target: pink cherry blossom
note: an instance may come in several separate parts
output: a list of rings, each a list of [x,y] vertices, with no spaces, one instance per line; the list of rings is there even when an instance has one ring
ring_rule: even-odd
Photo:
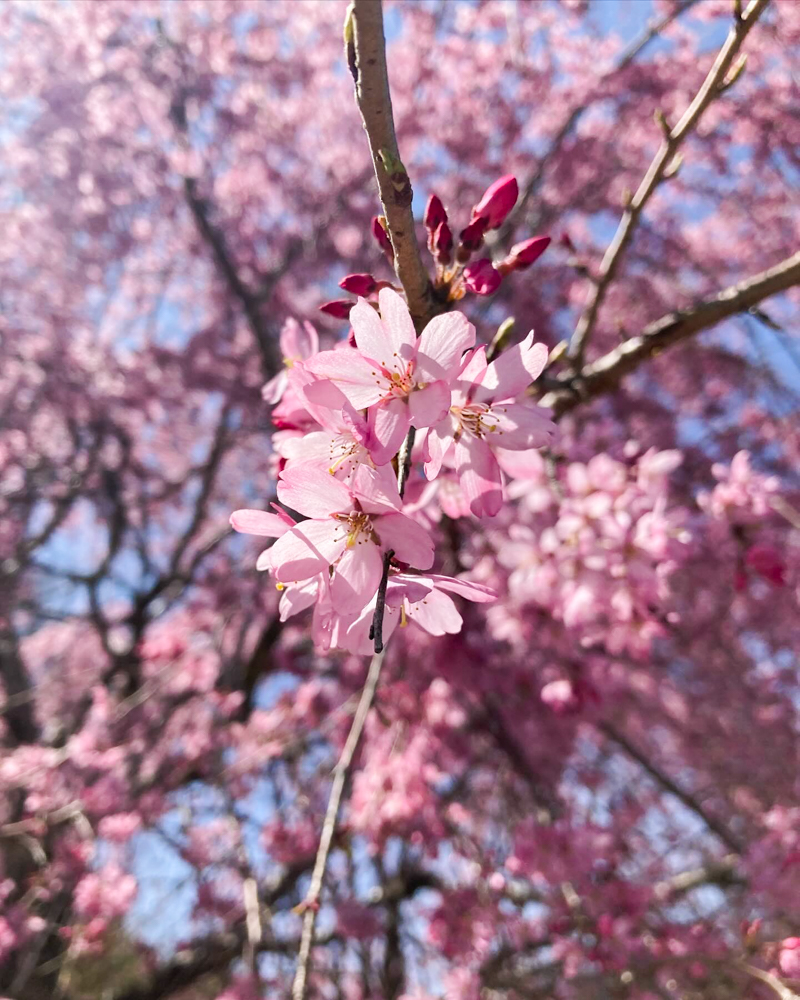
[[[358,349],[321,352],[306,363],[306,368],[319,378],[332,380],[355,408],[375,407],[374,432],[382,447],[383,463],[395,455],[411,426],[425,428],[437,423],[446,414],[450,401],[449,383],[458,370],[463,352],[474,345],[475,329],[461,313],[450,313],[431,319],[418,339],[407,306],[401,297],[391,289],[382,289],[379,294],[380,316],[363,298],[353,307],[350,316]]]
[[[362,466],[348,486],[321,471],[300,465],[286,469],[277,486],[280,501],[309,518],[282,534],[270,551],[270,567],[276,580],[283,583],[307,579],[332,567],[331,600],[334,611],[347,614],[360,610],[375,594],[382,573],[384,553],[391,549],[399,561],[423,570],[433,563],[433,544],[426,532],[400,512],[399,496],[383,489],[371,470]]]
[[[264,385],[262,392],[263,399],[270,404],[278,404],[287,387],[287,369],[291,369],[293,365],[317,353],[319,345],[317,332],[310,322],[306,321],[301,324],[293,318],[288,318],[282,328],[280,338],[280,347],[285,367]]]
[[[547,361],[547,349],[541,344],[534,344],[532,330],[525,341],[507,350],[487,366],[484,347],[476,349],[467,361],[453,386],[450,411],[446,420],[431,429],[426,438],[427,459],[424,472],[429,479],[435,478],[445,460],[452,458],[461,485],[476,516],[492,516],[498,513],[502,502],[502,476],[494,449],[523,450],[547,445],[555,428],[546,412],[533,403],[516,399],[542,371]]]

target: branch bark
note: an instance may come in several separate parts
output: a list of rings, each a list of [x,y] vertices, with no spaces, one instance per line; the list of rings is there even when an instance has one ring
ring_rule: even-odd
[[[584,367],[577,376],[566,375],[540,400],[543,405],[552,407],[559,416],[581,403],[616,388],[623,377],[636,369],[642,362],[665,349],[730,317],[748,310],[764,299],[800,284],[800,251],[778,265],[728,288],[711,299],[686,309],[673,312],[649,324],[638,336],[631,338],[596,361]]]
[[[415,234],[410,180],[400,158],[394,125],[386,62],[382,4],[381,0],[353,0],[348,11],[345,30],[348,60],[355,84],[356,99],[367,135],[389,236],[394,250],[395,271],[406,294],[410,313],[419,332],[436,312],[429,275],[423,264]]]
[[[568,355],[577,368],[582,364],[586,347],[593,331],[606,293],[615,276],[622,257],[631,240],[644,208],[658,186],[667,176],[678,150],[687,136],[691,133],[710,104],[723,93],[733,79],[729,74],[734,61],[747,35],[770,0],[752,0],[743,15],[735,19],[725,42],[699,91],[677,124],[671,130],[664,121],[665,137],[643,180],[627,206],[614,237],[603,258],[590,300],[573,333]]]

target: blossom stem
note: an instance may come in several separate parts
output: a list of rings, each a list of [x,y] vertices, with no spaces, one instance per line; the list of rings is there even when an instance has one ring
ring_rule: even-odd
[[[394,551],[390,549],[384,554],[383,571],[377,594],[375,610],[369,636],[374,643],[374,653],[381,653],[383,649],[383,636],[382,632],[385,607],[386,592],[388,581],[389,570]]]
[[[307,983],[317,914],[324,877],[335,831],[345,786],[349,773],[377,687],[385,655],[385,652],[376,652],[372,658],[367,676],[344,748],[334,769],[334,776],[309,887],[304,903],[304,917],[297,966],[292,988],[292,1000],[305,1000]]]

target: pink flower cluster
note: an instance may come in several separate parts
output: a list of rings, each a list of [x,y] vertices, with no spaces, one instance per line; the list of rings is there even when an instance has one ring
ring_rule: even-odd
[[[499,563],[509,571],[508,587],[510,596],[519,605],[531,603],[548,609],[554,618],[580,630],[584,646],[601,644],[611,653],[647,656],[652,640],[663,633],[671,574],[689,556],[688,510],[667,506],[667,477],[682,460],[679,451],[650,451],[641,456],[632,468],[603,454],[594,457],[586,464],[574,462],[567,467],[562,497],[553,518],[548,516],[550,493],[542,489],[543,469],[537,478],[531,461],[530,481],[520,478],[513,489],[521,491],[535,515],[511,525],[507,533],[498,533],[493,539]]]
[[[413,518],[420,505],[405,510],[396,469],[407,461],[400,453],[412,430],[419,432],[414,456],[431,484],[441,475],[455,479],[472,515],[497,515],[504,497],[500,460],[506,453],[546,446],[554,429],[547,412],[523,397],[526,389],[539,376],[547,360],[547,349],[532,336],[488,362],[484,345],[475,347],[475,330],[462,313],[452,312],[432,318],[418,338],[404,299],[390,287],[378,291],[377,308],[361,297],[351,310],[352,338],[331,350],[319,351],[311,329],[289,322],[280,341],[288,371],[269,383],[264,396],[279,404],[272,415],[279,430],[272,440],[281,461],[274,512],[239,509],[230,518],[235,530],[277,540],[258,558],[258,569],[269,569],[281,593],[281,620],[313,606],[313,634],[319,649],[342,648],[357,653],[369,652],[372,618],[385,577],[385,636],[409,621],[433,635],[459,632],[462,623],[451,594],[482,603],[495,599],[494,592],[476,583],[429,573],[434,563],[434,542],[421,517]]]

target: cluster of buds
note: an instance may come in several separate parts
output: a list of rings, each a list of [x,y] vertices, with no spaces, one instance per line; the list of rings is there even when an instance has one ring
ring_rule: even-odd
[[[488,256],[470,263],[473,256],[483,245],[486,234],[501,227],[517,202],[519,185],[513,175],[505,175],[490,186],[472,210],[470,222],[459,234],[458,242],[455,246],[446,211],[439,197],[432,193],[425,209],[424,222],[428,236],[428,248],[437,263],[437,287],[447,287],[449,298],[457,300],[467,291],[480,295],[489,295],[496,291],[505,275],[529,267],[544,251],[550,243],[550,237],[538,237],[516,244],[505,259],[495,264]]]
[[[472,261],[473,256],[483,246],[486,234],[501,227],[516,204],[518,197],[518,185],[514,175],[506,175],[492,184],[472,210],[470,222],[460,233],[456,243],[449,223],[447,211],[437,194],[431,194],[426,205],[423,221],[427,234],[427,246],[436,264],[435,287],[444,300],[459,301],[468,291],[481,296],[493,294],[507,274],[529,268],[546,249],[551,241],[549,236],[539,236],[516,244],[504,259],[494,263],[488,256]],[[339,283],[341,288],[352,295],[374,301],[380,289],[394,287],[390,282],[378,280],[368,273],[347,274]],[[371,232],[390,265],[394,265],[394,251],[383,217],[377,216],[372,219]],[[347,319],[353,304],[352,299],[335,299],[319,306],[320,311],[337,319]]]

